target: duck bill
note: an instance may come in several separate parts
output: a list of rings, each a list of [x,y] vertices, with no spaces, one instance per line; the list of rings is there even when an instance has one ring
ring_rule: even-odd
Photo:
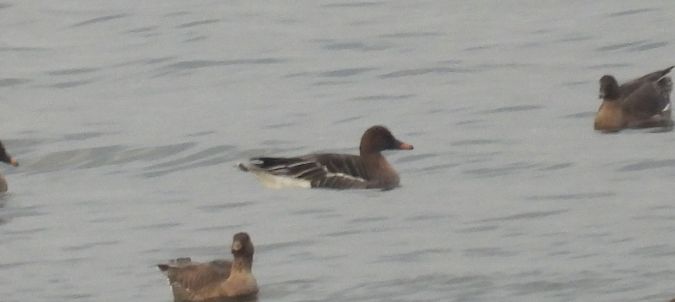
[[[242,245],[240,241],[234,241],[231,247],[231,250],[234,251],[238,251],[242,249]]]
[[[10,160],[10,165],[15,166],[13,167],[18,167],[19,165],[18,161],[16,159],[12,158]]]
[[[413,145],[398,141],[398,149],[403,150],[412,150],[414,149]]]

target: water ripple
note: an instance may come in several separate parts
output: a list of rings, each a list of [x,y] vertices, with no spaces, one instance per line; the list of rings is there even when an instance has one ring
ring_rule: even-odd
[[[379,37],[386,38],[404,38],[425,37],[442,36],[446,34],[439,32],[400,32],[396,33],[386,34],[379,35]]]
[[[453,251],[449,248],[436,248],[434,249],[417,250],[411,252],[390,254],[386,254],[378,257],[375,263],[381,262],[404,263],[412,263],[421,261],[425,261],[423,259],[430,256],[437,256],[435,255],[446,256]]]
[[[452,275],[439,273],[414,276],[407,276],[384,281],[372,281],[367,283],[363,283],[340,291],[319,301],[381,301],[383,297],[391,301],[443,301],[450,295],[454,296],[457,301],[478,301],[477,296],[484,294],[487,288],[491,288],[495,286],[491,277],[479,275]],[[418,291],[421,288],[425,288],[423,292]]]
[[[69,69],[63,69],[51,71],[47,72],[48,75],[58,76],[67,75],[75,75],[89,73],[94,72],[100,70],[97,68],[73,68]]]
[[[640,40],[636,41],[628,42],[612,44],[596,48],[596,51],[606,52],[607,51],[613,51],[617,50],[630,48],[635,47],[637,47],[649,41],[646,40]]]
[[[368,51],[383,50],[389,48],[389,46],[384,44],[377,44],[370,42],[371,43],[357,42],[332,42],[322,46],[322,49],[329,50],[339,51],[344,50],[349,50]]]
[[[623,166],[618,171],[624,172],[635,171],[639,171],[657,169],[664,168],[675,167],[675,159],[666,159],[662,160],[646,160],[636,163]]]
[[[479,112],[482,113],[488,114],[497,113],[514,112],[529,111],[542,109],[543,107],[539,105],[518,105],[514,106],[509,106],[501,107],[493,109],[486,110]]]
[[[673,258],[675,255],[675,248],[668,244],[659,244],[657,245],[644,246],[637,248],[633,249],[630,253],[632,255],[649,258],[665,257],[669,259]]]
[[[291,214],[304,216],[305,215],[313,216],[317,214],[331,214],[335,212],[333,209],[323,208],[310,208],[308,209],[304,209],[293,211],[292,210]]]
[[[110,165],[117,165],[124,164],[136,161],[153,161],[176,154],[194,146],[193,142],[143,148],[130,148],[120,145],[114,145],[97,147],[54,152],[44,156],[37,161],[30,164],[30,169],[34,172],[45,172],[57,170],[64,168],[92,168]],[[65,137],[65,140],[72,140],[74,137]],[[85,138],[81,136],[75,138],[80,139]]]
[[[0,87],[11,87],[16,86],[30,82],[31,81],[27,79],[13,78],[0,78]]]
[[[430,74],[436,74],[459,73],[469,73],[474,71],[469,69],[464,68],[450,67],[432,67],[430,68],[423,68],[409,69],[401,70],[380,75],[377,77],[384,79],[391,78],[408,77],[425,75]]]
[[[135,60],[128,61],[112,65],[109,67],[116,68],[128,66],[145,65],[153,65],[166,62],[175,59],[175,57],[169,56],[165,56],[163,57],[153,57]]]
[[[594,111],[585,111],[583,112],[575,113],[563,116],[565,117],[564,118],[586,119],[588,119],[593,118],[596,114],[596,112]]]
[[[518,220],[525,220],[538,219],[547,217],[552,216],[556,216],[570,211],[562,208],[561,210],[541,211],[535,211],[511,215],[492,218],[479,220],[475,222],[483,223],[488,222],[502,222]]]
[[[236,148],[231,145],[217,145],[219,146],[210,147],[206,149],[184,157],[167,161],[149,166],[144,168],[145,172],[142,174],[147,177],[155,177],[178,171],[219,164],[231,161],[241,156],[239,153],[226,152]]]
[[[19,267],[28,266],[34,264],[33,262],[25,261],[15,261],[17,262],[0,263],[0,269],[10,269]]]
[[[216,204],[214,205],[210,205],[202,206],[198,207],[199,209],[204,210],[209,212],[214,210],[227,209],[236,209],[248,207],[257,204],[257,202],[251,201],[238,202],[234,202],[230,201],[230,202]]]
[[[593,70],[617,69],[620,68],[629,67],[633,65],[626,63],[605,63],[603,64],[596,64],[588,66],[587,68]]]
[[[664,47],[668,45],[668,42],[654,42],[650,43],[645,43],[641,45],[633,47],[628,50],[632,51],[636,51],[634,52],[649,50]]]
[[[397,159],[395,163],[403,163],[414,162],[426,159],[435,158],[439,156],[436,154],[428,153],[426,154],[419,154],[403,156]]]
[[[538,201],[549,200],[583,200],[603,198],[607,198],[612,197],[617,194],[613,192],[590,192],[588,193],[573,193],[569,194],[549,195],[535,195],[527,197],[527,199],[532,200]]]
[[[315,240],[296,240],[294,241],[290,241],[273,243],[263,244],[257,244],[256,249],[260,248],[261,252],[262,251],[268,252],[281,250],[298,247],[304,247],[313,245],[315,242]]]
[[[365,118],[361,115],[358,116],[354,116],[340,119],[332,123],[333,125],[337,125],[347,123],[358,120]]]
[[[0,47],[0,52],[31,52],[42,51],[46,51],[48,50],[47,48],[33,47]]]
[[[206,19],[208,20],[203,20],[190,22],[178,25],[176,28],[188,28],[203,25],[215,23],[217,23],[221,21],[220,19]]]
[[[581,33],[577,33],[572,35],[558,39],[557,42],[564,42],[562,43],[569,42],[578,42],[591,40],[595,38],[594,36],[586,34]]]
[[[337,86],[349,84],[353,83],[353,81],[341,80],[342,81],[334,80],[332,81],[320,81],[314,82],[310,85],[315,86]]]
[[[74,24],[72,27],[80,27],[88,25],[90,25],[98,23],[105,22],[122,18],[129,16],[126,14],[114,14],[116,15],[111,15],[100,17],[93,18],[85,21]]]
[[[66,141],[80,141],[102,136],[107,134],[108,133],[98,132],[77,132],[79,133],[64,134],[63,136],[63,140]]]
[[[371,95],[356,97],[349,99],[352,101],[376,101],[397,100],[402,100],[411,98],[415,96],[415,94],[402,94],[394,95],[382,94],[379,94],[375,95]]]
[[[85,85],[93,82],[93,80],[76,80],[74,81],[69,81],[61,82],[49,85],[48,84],[49,87],[60,88],[72,88]]]
[[[350,2],[332,3],[326,4],[322,4],[321,7],[332,8],[360,8],[367,7],[380,6],[385,4],[386,2],[364,1],[359,2],[357,1],[348,1]]]
[[[482,45],[478,45],[465,48],[462,50],[465,51],[472,52],[480,50],[486,50],[493,49],[499,46],[499,44],[480,44]]]
[[[152,31],[157,29],[159,27],[155,26],[144,26],[143,27],[139,27],[126,31],[129,33],[143,33]]]
[[[404,220],[413,222],[416,221],[430,221],[442,219],[446,219],[450,218],[446,215],[434,214],[418,214],[420,215],[416,215],[409,217],[408,217]]]
[[[643,13],[655,11],[657,9],[651,8],[642,8],[638,9],[631,9],[613,13],[608,14],[609,17],[617,17],[630,15],[641,14]]]
[[[4,207],[4,201],[1,208],[0,206],[0,225],[5,224],[16,218],[31,217],[46,215],[46,214],[39,210],[42,207],[34,206],[12,207]],[[5,193],[0,193],[0,197],[8,196]]]
[[[507,175],[511,174],[517,171],[527,170],[533,168],[535,168],[539,165],[527,162],[518,162],[516,163],[506,164],[499,167],[495,167],[477,168],[464,170],[463,173],[477,176],[486,177],[491,177]]]
[[[120,241],[115,240],[113,241],[94,241],[76,245],[62,247],[61,249],[64,251],[68,251],[72,252],[77,251],[86,250],[97,247],[101,246],[105,246],[114,245],[118,244]]]
[[[345,69],[341,69],[323,72],[319,73],[318,77],[319,76],[322,77],[347,77],[361,74],[370,71],[375,70],[375,68],[349,68]]]
[[[225,60],[192,60],[182,61],[170,64],[165,66],[164,68],[178,70],[186,70],[199,69],[203,68],[212,67],[234,65],[248,65],[271,64],[279,63],[287,61],[285,59],[275,58],[259,58],[255,59],[247,59]]]
[[[475,226],[463,228],[456,231],[459,233],[478,233],[491,231],[496,230],[499,228],[497,225],[478,225],[480,226]]]
[[[182,225],[184,224],[177,222],[169,222],[167,223],[156,223],[141,225],[136,226],[132,227],[132,229],[137,230],[153,230],[153,229],[165,231]]]
[[[485,248],[476,248],[464,249],[462,252],[465,256],[470,257],[505,257],[514,256],[519,253],[512,251],[507,251],[501,248],[495,247],[487,247]]]
[[[466,139],[464,140],[459,140],[452,142],[451,143],[452,146],[467,146],[482,145],[486,145],[500,143],[502,142],[500,140],[492,139]]]
[[[567,168],[574,166],[574,163],[570,162],[566,162],[566,163],[553,164],[539,168],[540,171],[550,171],[559,170]]]

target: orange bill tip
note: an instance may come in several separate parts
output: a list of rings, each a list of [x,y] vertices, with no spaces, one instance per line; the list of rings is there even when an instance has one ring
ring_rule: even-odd
[[[405,143],[401,143],[399,146],[399,149],[404,150],[412,150],[414,149],[413,145]]]

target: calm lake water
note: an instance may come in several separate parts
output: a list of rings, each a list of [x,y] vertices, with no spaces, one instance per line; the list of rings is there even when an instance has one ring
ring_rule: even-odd
[[[254,272],[261,286],[260,301],[667,301],[675,296],[675,204],[672,192],[675,175],[675,134],[633,130],[607,136],[592,131],[592,117],[599,104],[597,79],[609,72],[622,81],[675,64],[675,1],[668,1],[262,1],[38,1],[0,0],[0,138],[22,166],[0,168],[9,181],[10,192],[0,197],[0,295],[2,301],[172,301],[167,283],[154,264],[182,255],[201,260],[229,257],[230,236],[239,231],[249,231],[256,246]],[[297,155],[317,151],[356,153],[361,132],[373,124],[387,125],[397,137],[416,146],[414,151],[386,153],[401,175],[402,187],[392,191],[269,190],[262,187],[253,176],[236,170],[235,164],[255,155]]]

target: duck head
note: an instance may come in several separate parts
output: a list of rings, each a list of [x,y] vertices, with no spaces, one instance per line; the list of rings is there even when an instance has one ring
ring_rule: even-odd
[[[377,125],[379,126],[374,126],[365,131],[361,139],[360,148],[360,154],[378,153],[385,150],[413,150],[413,145],[402,142],[395,138],[386,127]]]
[[[244,232],[241,232],[234,235],[232,244],[231,251],[234,257],[252,257],[254,253],[254,247],[248,234]]]
[[[4,145],[0,142],[0,161],[16,167],[20,164],[6,152]]]
[[[609,75],[605,75],[601,77],[599,82],[600,86],[599,93],[599,98],[605,100],[617,100],[620,98],[620,94],[619,85],[617,81],[613,76]]]

